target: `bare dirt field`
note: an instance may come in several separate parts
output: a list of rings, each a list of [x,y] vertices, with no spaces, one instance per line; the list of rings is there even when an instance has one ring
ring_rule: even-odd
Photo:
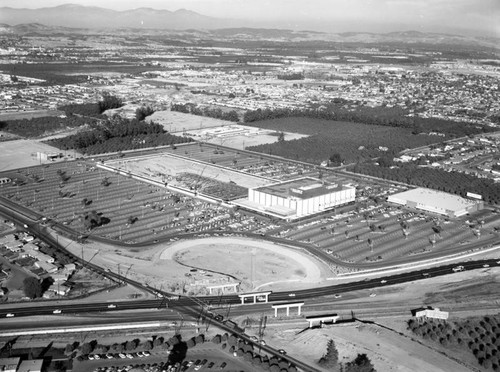
[[[167,175],[166,181],[170,184],[176,185],[175,176],[186,172],[211,178],[221,182],[234,182],[239,185],[247,187],[260,187],[270,182],[261,178],[223,168],[200,163],[196,161],[180,158],[164,154],[159,156],[149,157],[144,159],[138,158],[126,163],[120,160],[114,161],[109,161],[105,164],[118,168],[120,167],[124,170],[143,176],[150,178],[155,178],[154,175],[161,173]],[[161,180],[161,176],[157,176],[157,180]]]
[[[216,128],[212,129],[207,129],[191,130],[187,133],[195,138],[194,139],[217,145],[222,145],[237,149],[244,149],[247,147],[277,142],[278,138],[278,133],[273,130],[265,130],[249,126],[239,125],[232,123],[230,126],[231,129],[235,129],[240,131],[240,133],[229,134],[223,135],[219,135],[215,132]],[[284,132],[286,141],[289,141],[306,137],[309,135],[307,135],[289,132]]]
[[[233,122],[207,117],[199,116],[173,111],[157,111],[147,118],[146,121],[148,122],[152,121],[156,123],[164,126],[164,129],[171,133],[203,129],[204,128],[209,128],[233,125]]]
[[[92,242],[83,246],[84,258],[96,264],[141,282],[157,288],[184,293],[202,294],[206,292],[205,286],[233,282],[241,282],[241,290],[246,291],[256,289],[273,290],[311,287],[325,282],[325,278],[332,274],[327,266],[313,257],[302,251],[265,242],[244,238],[214,237],[175,242],[170,244],[158,244],[149,248],[131,248],[127,250]],[[82,251],[80,244],[72,243],[67,248],[80,257]],[[193,267],[200,270],[192,272]]]
[[[353,360],[358,353],[365,353],[372,362],[376,371],[383,371],[414,372],[418,371],[429,372],[470,372],[471,369],[412,339],[375,325],[366,325],[358,323],[348,325],[338,326],[330,326],[319,329],[309,330],[297,335],[302,330],[279,327],[267,328],[265,336],[266,342],[272,346],[285,349],[288,354],[315,365],[325,352],[327,344],[330,339],[334,340],[336,347],[339,352],[339,362],[345,363]]]
[[[8,170],[26,167],[40,165],[40,161],[36,157],[36,152],[53,153],[60,153],[61,150],[38,141],[32,140],[19,139],[10,141],[0,142],[1,153],[0,158],[0,171]]]

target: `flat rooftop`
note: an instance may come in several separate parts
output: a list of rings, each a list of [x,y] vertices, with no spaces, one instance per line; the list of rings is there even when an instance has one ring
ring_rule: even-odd
[[[332,183],[324,182],[321,180],[310,177],[306,177],[255,188],[254,190],[268,194],[284,198],[291,196],[303,199],[306,199],[347,189],[350,187],[348,187]]]
[[[439,191],[423,188],[418,188],[416,189],[408,190],[397,194],[391,195],[390,198],[394,198],[426,205],[431,205],[444,210],[458,211],[477,203],[477,201],[473,201],[459,196]]]

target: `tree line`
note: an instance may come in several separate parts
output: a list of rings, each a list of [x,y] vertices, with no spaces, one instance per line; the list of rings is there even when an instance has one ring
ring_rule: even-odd
[[[123,106],[123,101],[118,97],[105,92],[102,96],[101,100],[95,103],[70,104],[59,106],[57,110],[63,111],[68,116],[79,115],[83,116],[98,117],[102,117],[103,112],[109,109],[119,108]]]
[[[49,134],[70,128],[77,128],[89,123],[89,119],[74,116],[74,117],[63,118],[57,117],[40,117],[27,119],[0,121],[0,130],[2,130],[26,138],[34,138]]]
[[[217,119],[235,122],[239,122],[239,117],[238,113],[234,110],[228,111],[224,111],[220,108],[213,108],[207,107],[201,108],[195,104],[190,103],[182,104],[178,103],[171,105],[171,111],[173,111],[192,114],[193,115],[209,117]]]

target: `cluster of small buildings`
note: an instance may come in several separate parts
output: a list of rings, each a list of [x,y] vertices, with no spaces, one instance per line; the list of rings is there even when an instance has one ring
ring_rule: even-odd
[[[34,237],[25,233],[19,233],[18,235],[12,234],[8,234],[0,237],[0,255],[10,263],[23,269],[27,275],[42,279],[49,277],[53,279],[53,283],[42,296],[45,298],[53,298],[67,295],[71,288],[66,283],[70,277],[76,270],[75,264],[67,264],[63,266],[56,263],[53,257],[40,251],[40,243],[35,242]],[[9,273],[3,270],[0,279],[7,279]]]
[[[488,178],[492,179],[496,182],[500,182],[500,162],[495,159],[500,143],[500,138],[497,134],[491,134],[478,136],[464,140],[449,141],[439,146],[434,145],[426,149],[420,149],[416,151],[407,151],[402,155],[393,160],[397,162],[420,162],[432,167],[474,175],[479,178]]]
[[[87,87],[72,84],[68,85],[53,85],[49,86],[37,85],[32,85],[24,87],[4,87],[0,93],[0,111],[5,112],[9,112],[28,111],[44,109],[55,109],[59,106],[68,104],[97,102],[100,96],[95,89]]]

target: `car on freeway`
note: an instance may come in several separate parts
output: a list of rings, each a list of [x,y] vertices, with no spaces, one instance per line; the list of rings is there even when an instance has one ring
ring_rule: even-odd
[[[116,305],[112,304],[110,304],[106,307],[111,308],[116,308]]]
[[[53,314],[60,314],[63,312],[59,309],[57,309],[53,311]]]
[[[376,293],[372,293],[368,296],[373,297],[377,296],[376,295]]]
[[[381,280],[381,282],[379,283],[383,284],[387,283],[387,280]]]
[[[8,318],[13,317],[16,315],[13,313],[7,313],[6,316]]]
[[[464,266],[460,265],[458,266],[457,266],[453,268],[452,269],[453,272],[458,272],[463,271],[465,270]]]
[[[483,268],[488,268],[491,266],[489,264],[485,264],[484,263]]]
[[[430,277],[430,274],[426,272],[421,274],[423,275],[421,276],[428,278],[426,277]]]
[[[258,342],[258,338],[255,336],[251,336],[250,339],[255,342]]]
[[[336,299],[343,297],[339,294],[335,294],[334,297]]]
[[[283,355],[286,355],[287,354],[285,350],[283,349],[279,349],[278,352]]]
[[[266,342],[264,340],[260,340],[260,344],[263,346],[266,346]]]
[[[296,296],[295,293],[291,293],[287,296],[291,297],[295,297]]]

